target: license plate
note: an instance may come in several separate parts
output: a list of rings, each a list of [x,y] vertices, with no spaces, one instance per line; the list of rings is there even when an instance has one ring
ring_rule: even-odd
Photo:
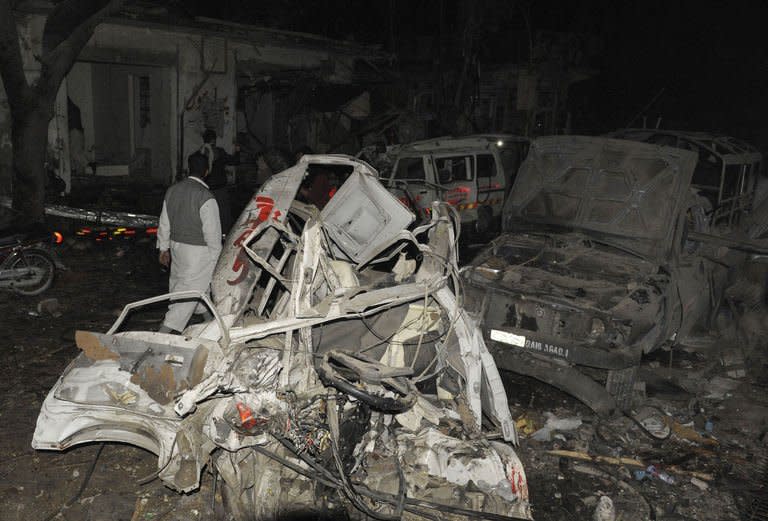
[[[528,339],[524,336],[501,330],[491,329],[490,336],[491,340],[525,349],[532,351],[567,359],[569,358],[569,349],[539,341]]]
[[[525,336],[512,333],[495,329],[491,329],[491,333],[490,336],[491,340],[497,341],[503,343],[520,347],[525,347],[526,340]]]

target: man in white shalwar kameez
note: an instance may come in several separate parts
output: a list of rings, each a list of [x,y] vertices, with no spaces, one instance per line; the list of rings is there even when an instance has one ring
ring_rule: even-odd
[[[209,291],[213,272],[221,249],[221,227],[218,205],[205,180],[209,172],[208,158],[198,152],[191,155],[188,160],[190,176],[168,188],[165,196],[157,233],[160,263],[170,267],[169,292],[195,290],[205,293]],[[159,332],[179,332],[184,330],[194,312],[207,314],[205,307],[195,301],[183,301],[170,304]]]

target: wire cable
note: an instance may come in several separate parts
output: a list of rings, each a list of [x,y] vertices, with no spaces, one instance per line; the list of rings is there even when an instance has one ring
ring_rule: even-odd
[[[344,470],[344,466],[338,448],[338,441],[340,437],[339,428],[338,406],[335,395],[330,395],[327,404],[326,411],[330,433],[331,449],[334,461],[336,465],[339,476],[342,489],[347,497],[353,504],[357,508],[364,513],[374,518],[384,521],[399,521],[403,512],[396,512],[395,515],[387,515],[376,512],[369,508],[362,500],[346,474]]]
[[[313,470],[306,469],[262,446],[251,446],[253,450],[262,454],[294,471],[299,474],[331,488],[339,489],[343,487],[342,483],[326,469],[307,455],[297,454],[295,450],[281,441],[281,436],[276,436],[286,447],[309,465]],[[500,514],[470,510],[425,500],[405,497],[403,510],[434,521],[439,518],[432,513],[434,510],[465,516],[470,519],[485,519],[491,521],[514,521],[511,517]],[[355,492],[376,501],[389,504],[396,507],[400,499],[390,494],[371,490],[363,484],[356,484]],[[376,518],[380,518],[380,513],[374,513]]]
[[[92,463],[84,477],[76,494],[74,495],[68,500],[57,510],[48,515],[43,521],[50,521],[65,509],[71,506],[79,499],[89,483],[94,472],[98,461],[105,445],[105,443],[100,443],[98,450],[94,458]]]

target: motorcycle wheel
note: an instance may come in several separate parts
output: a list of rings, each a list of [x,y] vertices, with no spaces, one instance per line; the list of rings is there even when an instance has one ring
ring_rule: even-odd
[[[50,288],[54,282],[56,269],[55,263],[49,254],[42,250],[33,249],[23,251],[17,256],[13,257],[4,268],[9,269],[18,269],[26,267],[40,268],[45,271],[40,283],[33,286],[16,287],[12,288],[15,293],[26,296],[35,296],[44,292]]]

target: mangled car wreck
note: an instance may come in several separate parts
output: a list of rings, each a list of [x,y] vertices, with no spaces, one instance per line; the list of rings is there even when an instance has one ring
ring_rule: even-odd
[[[690,239],[711,233],[711,203],[690,186],[697,155],[685,150],[603,138],[564,136],[537,139],[520,171],[504,209],[504,233],[481,253],[463,273],[467,294],[466,308],[480,316],[498,366],[537,378],[565,390],[601,413],[630,408],[634,375],[642,354],[680,342],[706,328],[721,298],[731,260],[730,253]]]
[[[377,519],[466,517],[494,519],[531,517],[525,473],[511,445],[517,439],[499,374],[477,327],[461,306],[454,233],[457,224],[448,207],[435,204],[430,222],[413,229],[414,216],[378,183],[375,172],[365,163],[343,156],[305,156],[299,164],[271,178],[252,200],[228,237],[214,275],[212,298],[188,292],[166,295],[130,304],[106,334],[78,332],[77,341],[83,352],[72,362],[44,402],[32,443],[35,448],[59,450],[94,441],[126,442],[157,454],[159,479],[181,493],[197,490],[205,466],[220,476],[226,502],[236,520],[268,519],[297,512],[325,513],[345,510],[352,518],[369,516]],[[198,298],[215,316],[211,321],[189,326],[181,335],[123,330],[126,317],[144,306],[164,300]],[[345,173],[334,196],[322,210],[299,201],[297,195],[307,170],[327,165]],[[493,428],[501,441],[489,441],[482,429]]]

